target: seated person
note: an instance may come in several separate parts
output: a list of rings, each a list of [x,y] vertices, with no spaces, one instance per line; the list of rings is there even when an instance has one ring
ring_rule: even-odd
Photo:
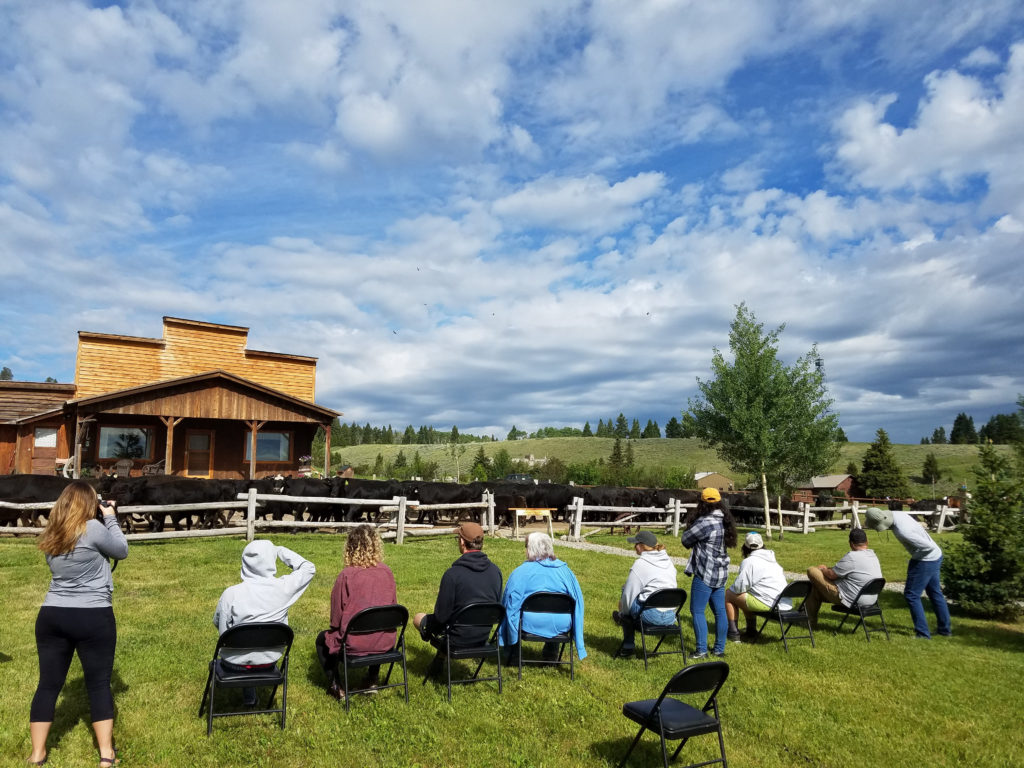
[[[821,603],[826,602],[851,607],[859,592],[870,580],[883,577],[877,555],[868,546],[867,536],[863,528],[852,528],[849,535],[850,550],[832,569],[824,565],[810,567],[806,572],[813,585],[805,603],[812,628],[817,629],[817,618]],[[863,598],[863,605],[875,604],[877,596]]]
[[[443,632],[445,625],[456,612],[467,605],[474,603],[501,601],[502,575],[499,568],[482,552],[484,536],[483,528],[478,523],[464,522],[456,530],[460,556],[444,574],[442,578],[433,613],[417,613],[412,621],[424,640],[429,642],[440,651],[431,666],[431,672],[440,671],[443,658],[441,654],[445,646]],[[469,647],[487,642],[487,630],[483,628],[464,628],[452,633],[451,641],[453,646]]]
[[[641,611],[642,603],[657,590],[677,587],[677,571],[663,544],[659,543],[655,535],[649,531],[639,531],[636,536],[627,538],[628,542],[634,545],[634,550],[638,556],[631,568],[621,593],[618,610],[613,611],[613,620],[623,628],[623,642],[616,656],[622,658],[634,657],[635,652],[635,626],[641,619],[648,626],[669,626],[675,623],[675,611],[670,608],[648,608]]]
[[[774,552],[763,548],[763,539],[759,533],[749,532],[741,549],[743,558],[736,579],[726,591],[726,610],[728,621],[728,641],[741,642],[737,619],[739,610],[745,617],[747,639],[755,638],[757,618],[752,615],[752,611],[769,611],[787,584],[783,569],[776,561]],[[779,609],[784,610],[792,609],[792,601],[787,599],[780,602]]]
[[[381,540],[372,526],[363,524],[352,530],[347,537],[344,555],[344,568],[338,575],[331,593],[330,628],[320,632],[316,639],[316,649],[318,658],[328,676],[328,695],[342,701],[346,694],[338,675],[338,666],[342,653],[342,639],[353,616],[369,607],[392,605],[397,602],[396,586],[393,573],[383,561],[383,552]],[[361,655],[386,652],[393,649],[396,637],[394,631],[355,635],[347,638],[345,645],[348,655]],[[367,666],[366,687],[377,686],[380,665]]]
[[[315,565],[285,547],[275,546],[270,540],[251,541],[243,550],[241,570],[242,583],[226,588],[218,603],[213,619],[221,635],[228,629],[241,624],[267,622],[287,623],[289,607],[296,602],[308,586],[315,575]],[[255,672],[272,666],[281,656],[281,652],[269,651],[224,652],[221,662],[225,669],[235,672]],[[255,706],[258,700],[255,688],[244,688],[244,701],[247,706]],[[290,574],[275,578],[278,559],[293,570]]]
[[[578,581],[566,563],[554,557],[552,538],[545,533],[534,532],[527,535],[525,540],[526,560],[510,574],[502,600],[506,613],[499,635],[499,643],[507,648],[509,657],[519,640],[520,611],[523,601],[530,595],[537,592],[553,592],[567,594],[575,600],[574,624],[574,638],[579,660],[586,658],[583,634],[584,601]],[[564,614],[524,613],[522,630],[544,637],[551,637],[566,632],[570,627],[570,618]],[[555,660],[559,654],[559,643],[544,643],[543,657],[547,660]]]

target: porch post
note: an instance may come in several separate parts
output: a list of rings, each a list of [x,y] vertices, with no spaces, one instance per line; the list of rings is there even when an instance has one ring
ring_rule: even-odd
[[[173,466],[172,462],[174,441],[173,440],[173,430],[180,422],[184,420],[184,417],[172,417],[174,416],[164,417],[160,416],[159,418],[164,424],[166,428],[165,459],[165,467],[164,471],[167,476],[173,474]]]
[[[324,478],[330,479],[331,451],[331,429],[330,425],[326,426],[321,425],[325,430],[325,446],[324,469]]]
[[[259,430],[266,422],[253,420],[244,422],[250,429],[250,460],[249,479],[252,480],[256,479],[256,453],[257,434]]]

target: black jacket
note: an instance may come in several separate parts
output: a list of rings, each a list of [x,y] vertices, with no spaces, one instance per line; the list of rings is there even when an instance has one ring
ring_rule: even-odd
[[[440,633],[443,627],[457,610],[472,603],[483,602],[501,602],[502,576],[500,569],[481,551],[470,551],[460,556],[443,575],[433,613],[430,617],[429,626],[430,635]],[[452,643],[457,646],[475,645],[487,641],[487,629],[473,629],[453,632]]]

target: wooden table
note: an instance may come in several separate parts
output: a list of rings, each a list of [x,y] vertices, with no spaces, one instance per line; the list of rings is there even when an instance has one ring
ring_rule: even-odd
[[[509,511],[514,513],[514,526],[513,539],[519,540],[519,518],[522,516],[528,517],[533,516],[547,517],[548,532],[552,539],[554,538],[553,530],[552,515],[556,508],[509,508]]]

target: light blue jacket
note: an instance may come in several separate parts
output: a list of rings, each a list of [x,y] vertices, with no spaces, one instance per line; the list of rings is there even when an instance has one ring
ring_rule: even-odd
[[[575,601],[575,643],[580,660],[587,656],[583,637],[584,601],[578,580],[564,561],[555,560],[528,561],[521,564],[509,576],[502,599],[506,612],[506,618],[502,625],[499,639],[500,645],[513,645],[518,641],[520,609],[525,598],[536,592],[553,592],[569,594]],[[566,617],[555,614],[543,614],[525,613],[523,629],[527,632],[548,637],[567,631],[570,623]]]

